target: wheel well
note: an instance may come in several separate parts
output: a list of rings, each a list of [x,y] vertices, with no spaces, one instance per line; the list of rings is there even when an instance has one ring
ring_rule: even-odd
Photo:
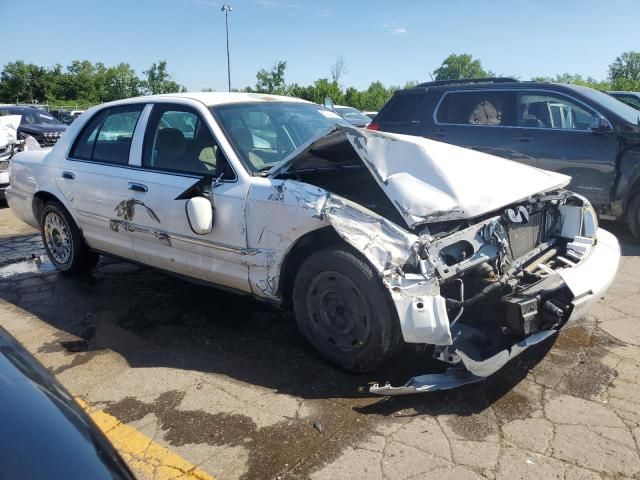
[[[291,306],[291,302],[293,286],[296,274],[305,259],[315,252],[321,249],[331,245],[341,244],[348,245],[337,233],[334,228],[329,226],[308,233],[299,238],[290,250],[283,262],[281,270],[279,286],[280,294],[284,307],[287,308]]]
[[[45,191],[39,191],[34,196],[33,203],[32,207],[34,216],[37,222],[40,223],[40,219],[42,211],[45,205],[50,201],[55,201],[62,204],[55,195]]]

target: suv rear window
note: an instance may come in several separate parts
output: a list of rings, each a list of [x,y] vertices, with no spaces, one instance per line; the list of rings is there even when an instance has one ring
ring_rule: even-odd
[[[499,91],[468,91],[466,92],[452,92],[446,93],[436,112],[436,119],[438,123],[446,124],[469,125],[498,126],[511,125],[515,103],[515,96],[513,92]]]
[[[419,111],[417,108],[420,102],[424,97],[424,91],[412,93],[398,92],[390,99],[379,114],[377,120],[384,122],[406,122],[418,119]]]

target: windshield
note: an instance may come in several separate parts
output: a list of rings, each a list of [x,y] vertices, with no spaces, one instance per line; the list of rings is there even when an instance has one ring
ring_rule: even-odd
[[[371,119],[356,109],[351,107],[334,107],[335,111],[342,117],[348,121],[353,124],[370,123]]]
[[[244,162],[252,172],[265,171],[278,163],[303,144],[336,124],[347,125],[345,121],[336,114],[319,105],[305,103],[283,102],[250,102],[211,107],[211,111],[217,118],[227,136]]]
[[[640,111],[640,96],[631,94],[622,94],[614,93],[616,94],[611,94],[613,97],[621,101],[635,109]]]
[[[597,90],[577,85],[570,85],[570,87],[597,103],[601,105],[620,117],[625,121],[634,125],[638,124],[640,119],[639,112],[628,105],[607,94]]]

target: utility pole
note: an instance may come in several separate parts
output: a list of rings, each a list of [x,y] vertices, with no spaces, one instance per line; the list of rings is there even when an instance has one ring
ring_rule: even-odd
[[[228,76],[228,91],[231,91],[230,68],[229,40],[228,16],[228,13],[233,10],[231,5],[227,4],[223,4],[221,11],[225,12],[226,39],[227,58]]]

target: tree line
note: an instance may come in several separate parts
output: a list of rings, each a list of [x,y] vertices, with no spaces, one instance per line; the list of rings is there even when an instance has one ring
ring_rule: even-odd
[[[143,78],[139,77],[133,68],[128,63],[121,63],[115,66],[108,67],[99,62],[95,64],[87,60],[77,60],[65,67],[58,64],[52,67],[44,67],[18,60],[5,65],[0,75],[0,102],[11,103],[41,103],[58,104],[72,102],[85,106],[147,94],[173,93],[186,90],[183,86],[171,79],[167,69],[167,62],[163,60],[153,64],[143,72]]]
[[[139,77],[129,64],[123,63],[110,67],[98,62],[94,64],[87,60],[78,60],[65,67],[59,65],[44,67],[19,61],[11,62],[4,66],[0,76],[0,102],[51,103],[73,102],[82,105],[88,105],[146,94],[171,93],[185,91],[184,87],[172,79],[165,60],[154,63]],[[345,104],[364,110],[379,110],[396,90],[417,85],[419,81],[409,81],[402,85],[385,85],[379,81],[373,81],[366,89],[360,90],[351,86],[344,88],[342,81],[348,72],[348,66],[343,57],[338,57],[330,69],[330,75],[318,79],[306,86],[286,81],[287,61],[278,61],[269,69],[261,69],[256,73],[256,85],[246,87],[238,91],[285,95],[298,97],[320,104],[329,96],[335,104]],[[602,90],[617,90],[640,91],[640,52],[630,51],[617,56],[609,66],[607,80],[598,80],[576,74],[564,73],[549,77],[537,76],[530,80],[578,84]],[[450,54],[430,76],[434,80],[453,80],[502,76],[484,68],[480,60],[468,54]]]

